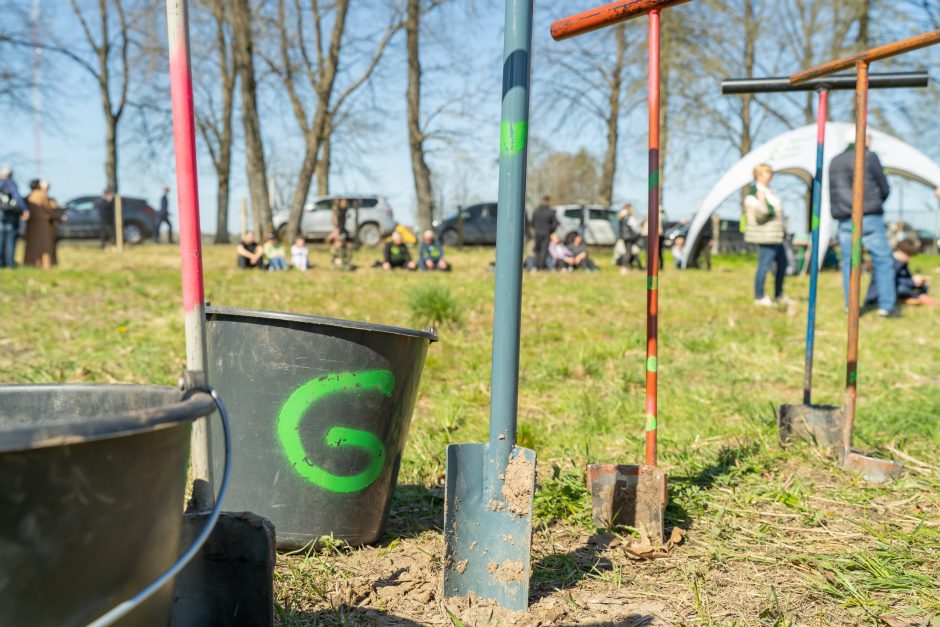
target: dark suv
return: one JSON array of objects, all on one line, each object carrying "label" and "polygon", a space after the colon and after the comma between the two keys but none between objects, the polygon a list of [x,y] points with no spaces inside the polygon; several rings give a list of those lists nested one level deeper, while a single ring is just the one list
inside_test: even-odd
[{"label": "dark suv", "polygon": [[[57,226],[57,238],[62,239],[95,239],[100,238],[102,227],[98,205],[102,200],[100,196],[83,196],[68,201],[61,209],[61,213],[66,218]],[[135,244],[151,238],[156,219],[156,211],[143,199],[122,196],[122,208],[124,243]]]},{"label": "dark suv", "polygon": [[454,246],[460,244],[496,244],[497,203],[483,203],[460,208],[458,214],[449,217],[434,225],[436,233],[445,246]]}]

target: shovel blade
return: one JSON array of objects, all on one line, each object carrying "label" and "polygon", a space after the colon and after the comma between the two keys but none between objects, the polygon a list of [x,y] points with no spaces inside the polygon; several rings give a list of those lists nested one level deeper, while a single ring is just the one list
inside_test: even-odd
[{"label": "shovel blade", "polygon": [[597,527],[607,528],[623,524],[637,530],[644,541],[654,545],[662,544],[664,532],[664,513],[666,505],[666,473],[658,467],[643,465],[593,464],[587,467],[587,486],[592,495],[593,521]]},{"label": "shovel blade", "polygon": [[842,464],[844,469],[862,476],[864,480],[874,483],[885,483],[900,477],[904,466],[899,462],[872,457],[855,451],[850,451],[845,456]]},{"label": "shovel blade", "polygon": [[505,473],[488,461],[488,444],[448,445],[446,463],[444,597],[466,596],[471,592],[481,598],[491,600],[511,610],[527,610],[528,604],[532,526],[532,505],[535,487],[535,452],[521,447],[513,447]]},{"label": "shovel blade", "polygon": [[800,404],[785,404],[779,406],[777,416],[778,431],[781,442],[785,443],[792,440],[804,440],[812,442],[819,447],[826,448],[842,446],[843,428],[846,419],[845,410],[841,407]]}]

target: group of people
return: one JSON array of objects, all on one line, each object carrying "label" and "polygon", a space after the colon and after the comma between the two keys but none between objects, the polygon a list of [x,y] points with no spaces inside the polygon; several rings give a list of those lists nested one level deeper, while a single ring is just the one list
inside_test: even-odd
[{"label": "group of people", "polygon": [[[877,308],[879,316],[890,318],[899,316],[898,298],[909,304],[935,304],[927,294],[929,279],[912,275],[907,264],[920,247],[908,239],[899,239],[892,251],[884,217],[884,203],[890,194],[890,187],[877,154],[870,150],[871,135],[866,138],[864,169],[863,225],[860,241],[871,257],[872,277],[865,304]],[[785,248],[785,220],[781,199],[769,188],[774,174],[770,164],[760,164],[754,170],[754,177],[744,201],[742,225],[745,230],[745,241],[758,247],[758,264],[754,279],[754,303],[759,306],[771,307],[778,303],[791,302],[783,291],[788,266]],[[854,141],[855,133],[853,128],[847,149],[833,158],[829,167],[830,213],[838,225],[838,240],[841,251],[844,303],[848,310],[851,265],[862,261],[852,259],[852,203],[854,172]],[[765,294],[766,277],[772,268],[774,272],[774,299]]]},{"label": "group of people", "polygon": [[527,225],[527,232],[531,229],[533,237],[533,253],[524,259],[524,266],[531,272],[542,270],[573,271],[577,269],[593,272],[598,270],[596,263],[590,258],[588,249],[583,238],[584,223],[582,219],[581,228],[573,235],[569,246],[563,242],[556,231],[560,224],[555,211],[550,204],[551,200],[550,196],[543,196],[540,204],[533,212],[530,225]]},{"label": "group of people", "polygon": [[[290,248],[290,265],[287,261],[287,253],[275,234],[269,233],[262,244],[256,242],[253,232],[249,231],[243,234],[236,250],[238,267],[245,269],[265,269],[269,271],[282,271],[291,267],[300,271],[307,271],[311,266],[309,260],[309,250],[303,237],[298,237]],[[384,247],[382,259],[375,262],[372,266],[390,271],[395,269],[433,271],[451,271],[451,264],[445,259],[443,246],[431,230],[423,232],[416,261],[413,256],[400,231],[394,231]],[[353,270],[356,266],[352,264],[352,247],[350,235],[342,229],[337,229],[328,236],[327,241],[331,246],[331,266],[338,270]]]},{"label": "group of people", "polygon": [[56,226],[60,219],[57,204],[48,194],[50,186],[47,181],[35,179],[30,182],[30,191],[26,197],[22,197],[14,180],[12,168],[4,165],[0,170],[0,210],[2,214],[0,225],[0,268],[13,268],[17,266],[15,255],[16,242],[20,232],[21,224],[25,222],[26,230],[25,236],[26,244],[22,262],[25,266],[34,266],[48,269],[56,264]]}]

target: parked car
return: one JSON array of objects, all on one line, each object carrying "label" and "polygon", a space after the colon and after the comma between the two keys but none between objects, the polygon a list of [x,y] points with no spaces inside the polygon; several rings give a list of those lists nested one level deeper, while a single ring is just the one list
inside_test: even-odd
[{"label": "parked car", "polygon": [[613,246],[619,237],[619,225],[617,217],[617,211],[609,207],[591,204],[593,205],[561,205],[554,207],[560,224],[556,232],[566,243],[571,244],[575,233],[580,229],[583,212],[587,210],[587,220],[583,236],[586,245],[603,246]]},{"label": "parked car", "polygon": [[487,202],[468,206],[459,209],[458,213],[434,224],[436,234],[445,246],[455,246],[459,244],[495,244],[497,228],[497,202]]},{"label": "parked car", "polygon": [[[356,232],[357,207],[358,209],[358,238],[360,243],[370,246],[376,246],[395,229],[396,225],[391,207],[386,198],[376,195],[340,194],[316,197],[305,205],[301,222],[301,233],[307,241],[317,241],[324,240],[334,228],[332,222],[332,208],[335,199],[346,198],[349,202],[346,220],[346,230],[351,234]],[[286,230],[289,217],[289,211],[276,211],[272,218],[279,238],[283,240],[286,236]]]},{"label": "parked car", "polygon": [[[100,239],[102,226],[99,209],[100,196],[82,196],[70,200],[59,210],[65,219],[57,225],[57,239]],[[144,199],[122,196],[123,238],[126,244],[137,244],[152,237],[157,213]]]},{"label": "parked car", "polygon": [[684,239],[686,238],[689,230],[689,222],[666,222],[663,229],[663,233],[664,237],[663,242],[664,247],[670,248],[674,245],[677,238],[681,237]]}]

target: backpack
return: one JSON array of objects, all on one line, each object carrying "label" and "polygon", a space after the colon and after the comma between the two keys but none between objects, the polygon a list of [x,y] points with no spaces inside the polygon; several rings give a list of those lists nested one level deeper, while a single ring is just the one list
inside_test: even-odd
[{"label": "backpack", "polygon": [[0,189],[0,209],[4,212],[19,212],[19,206],[15,198],[4,191]]}]

